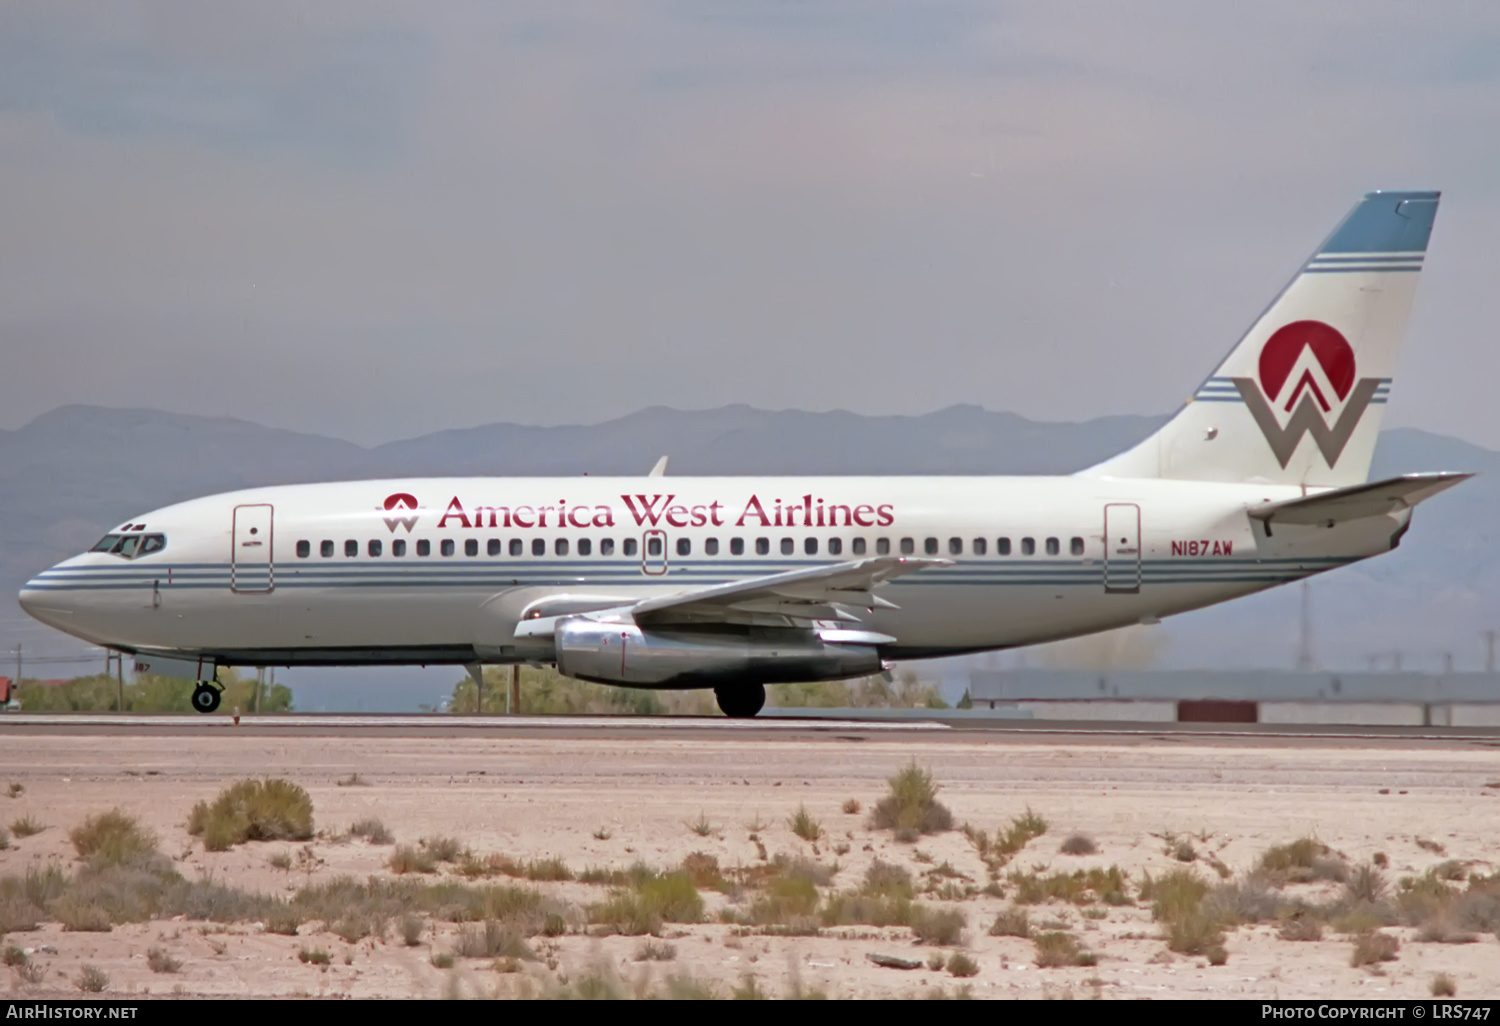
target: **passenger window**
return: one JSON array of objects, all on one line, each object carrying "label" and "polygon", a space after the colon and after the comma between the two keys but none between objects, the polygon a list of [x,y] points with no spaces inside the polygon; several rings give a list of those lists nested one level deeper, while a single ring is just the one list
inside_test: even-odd
[{"label": "passenger window", "polygon": [[402,539],[393,540],[391,552],[392,556],[397,557],[403,557],[406,552],[406,541]]},{"label": "passenger window", "polygon": [[637,554],[638,548],[638,544],[636,538],[625,538],[622,544],[622,554],[626,557],[633,557]]},{"label": "passenger window", "polygon": [[711,556],[717,555],[719,551],[719,542],[717,538],[709,538],[705,540],[705,546],[704,550],[706,555]]},{"label": "passenger window", "polygon": [[591,539],[585,538],[581,538],[577,545],[577,554],[581,557],[586,557],[592,555],[592,544]]},{"label": "passenger window", "polygon": [[559,538],[555,540],[554,549],[555,556],[567,556],[569,552],[569,541],[565,538]]},{"label": "passenger window", "polygon": [[615,544],[613,539],[609,538],[601,539],[600,546],[600,555],[607,557],[613,555]]},{"label": "passenger window", "polygon": [[1035,540],[1029,537],[1026,537],[1021,540],[1021,554],[1029,556],[1034,554],[1036,549]]},{"label": "passenger window", "polygon": [[853,555],[864,555],[866,552],[866,541],[863,537],[859,537],[852,540],[851,550]]},{"label": "passenger window", "polygon": [[1011,539],[1008,537],[1002,537],[997,539],[997,555],[1004,556],[1009,556],[1011,553]]},{"label": "passenger window", "polygon": [[443,539],[440,543],[440,551],[442,556],[447,557],[452,557],[455,553],[455,544],[453,539]]},{"label": "passenger window", "polygon": [[755,549],[757,555],[768,555],[770,551],[770,543],[768,538],[756,538]]},{"label": "passenger window", "polygon": [[676,551],[678,556],[687,556],[691,554],[691,541],[689,538],[679,537],[676,542]]},{"label": "passenger window", "polygon": [[963,543],[961,538],[954,537],[949,539],[948,546],[949,555],[961,555],[963,552]]},{"label": "passenger window", "polygon": [[647,555],[653,557],[658,557],[662,556],[664,550],[662,538],[657,535],[653,535],[647,539]]},{"label": "passenger window", "polygon": [[377,539],[368,541],[367,548],[367,554],[371,557],[381,557],[383,549],[383,544],[380,540]]},{"label": "passenger window", "polygon": [[928,555],[937,555],[939,548],[938,539],[931,537],[925,539],[924,546],[924,552]]},{"label": "passenger window", "polygon": [[909,537],[900,539],[900,552],[904,555],[910,555],[914,553],[915,549],[914,540]]},{"label": "passenger window", "polygon": [[464,549],[466,556],[473,557],[478,555],[478,543],[477,539],[466,539]]},{"label": "passenger window", "polygon": [[509,555],[512,557],[519,557],[523,555],[524,549],[523,540],[512,538],[509,543]]},{"label": "passenger window", "polygon": [[416,542],[415,551],[417,556],[421,557],[425,557],[429,556],[431,551],[430,540],[426,539],[420,539]]},{"label": "passenger window", "polygon": [[1083,555],[1085,550],[1084,540],[1080,537],[1073,537],[1070,542],[1070,551],[1072,555],[1079,556]]},{"label": "passenger window", "polygon": [[487,547],[487,554],[492,557],[501,555],[502,551],[502,540],[493,538],[488,540]]},{"label": "passenger window", "polygon": [[1046,539],[1046,553],[1050,556],[1057,556],[1060,552],[1060,541],[1055,537],[1050,537]]},{"label": "passenger window", "polygon": [[296,554],[298,558],[309,558],[311,549],[310,544],[307,540],[299,540],[296,544]]},{"label": "passenger window", "polygon": [[889,555],[891,547],[889,538],[879,538],[876,542],[876,551],[877,555]]},{"label": "passenger window", "polygon": [[829,538],[827,545],[827,550],[830,555],[840,555],[842,552],[842,540],[838,538]]},{"label": "passenger window", "polygon": [[357,557],[359,552],[359,543],[355,540],[347,540],[344,544],[344,553],[345,557]]},{"label": "passenger window", "polygon": [[973,554],[977,556],[983,556],[987,554],[987,540],[981,537],[973,539],[972,546]]},{"label": "passenger window", "polygon": [[538,538],[532,541],[531,551],[533,556],[541,557],[545,555],[546,548],[544,539]]},{"label": "passenger window", "polygon": [[789,538],[782,538],[780,545],[780,550],[782,555],[793,555],[795,548],[795,544],[793,539]]},{"label": "passenger window", "polygon": [[736,556],[740,556],[744,554],[745,550],[745,543],[743,538],[736,537],[730,540],[730,554]]},{"label": "passenger window", "polygon": [[320,544],[320,555],[324,558],[330,558],[334,556],[334,543],[330,540],[323,540]]},{"label": "passenger window", "polygon": [[808,555],[817,555],[819,546],[817,538],[809,537],[804,540],[804,552]]}]

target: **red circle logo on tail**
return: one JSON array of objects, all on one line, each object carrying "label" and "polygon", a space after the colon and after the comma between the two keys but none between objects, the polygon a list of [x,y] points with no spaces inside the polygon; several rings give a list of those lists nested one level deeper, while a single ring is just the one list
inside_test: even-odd
[{"label": "red circle logo on tail", "polygon": [[398,508],[413,509],[418,509],[418,500],[412,495],[408,493],[398,493],[388,496],[384,501],[384,509],[388,511]]},{"label": "red circle logo on tail", "polygon": [[1321,321],[1305,320],[1287,324],[1273,333],[1264,346],[1260,355],[1258,368],[1261,387],[1266,396],[1273,401],[1278,398],[1303,350],[1311,349],[1327,380],[1341,401],[1347,398],[1355,381],[1355,357],[1351,345],[1338,330]]}]

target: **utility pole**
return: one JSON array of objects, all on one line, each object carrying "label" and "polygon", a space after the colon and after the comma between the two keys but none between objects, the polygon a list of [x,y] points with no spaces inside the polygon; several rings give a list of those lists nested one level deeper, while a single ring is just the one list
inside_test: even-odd
[{"label": "utility pole", "polygon": [[511,673],[507,698],[507,714],[518,715],[521,711],[520,688],[520,664],[512,664]]},{"label": "utility pole", "polygon": [[1453,656],[1451,652],[1445,652],[1443,655],[1443,672],[1450,675],[1453,671]]},{"label": "utility pole", "polygon": [[114,656],[116,668],[117,688],[117,709],[120,713],[124,713],[123,680],[123,653],[117,651]]},{"label": "utility pole", "polygon": [[16,648],[16,673],[15,686],[18,690],[22,681],[23,660],[22,655],[22,644],[18,642]]},{"label": "utility pole", "polygon": [[1485,672],[1491,674],[1495,672],[1495,651],[1496,631],[1492,629],[1482,632],[1486,645]]}]

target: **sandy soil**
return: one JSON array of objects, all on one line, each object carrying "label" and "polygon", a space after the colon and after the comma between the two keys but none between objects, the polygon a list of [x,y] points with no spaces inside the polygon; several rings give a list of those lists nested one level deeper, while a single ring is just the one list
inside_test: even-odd
[{"label": "sandy soil", "polygon": [[[21,797],[0,799],[0,823],[31,814],[49,828],[0,852],[0,875],[52,860],[76,865],[66,832],[90,813],[119,805],[148,823],[185,876],[206,873],[247,888],[288,894],[312,880],[383,873],[391,849],[357,841],[315,840],[312,868],[277,871],[268,859],[301,845],[252,843],[221,854],[206,854],[183,827],[190,805],[245,775],[283,775],[310,790],[320,831],[338,832],[362,817],[377,816],[404,842],[447,834],[477,851],[522,859],[557,856],[572,866],[676,865],[692,851],[710,852],[726,867],[758,861],[753,825],[768,850],[839,861],[836,885],[853,887],[876,856],[919,872],[945,859],[983,885],[986,873],[971,844],[957,831],[904,845],[840,809],[852,797],[868,808],[885,792],[884,779],[913,758],[932,771],[957,819],[992,831],[1029,806],[1046,817],[1051,829],[1016,858],[1014,867],[1066,869],[1119,863],[1134,878],[1173,867],[1159,834],[1197,834],[1194,844],[1240,872],[1266,848],[1311,832],[1356,862],[1386,852],[1392,879],[1455,857],[1486,873],[1500,868],[1500,748],[1485,745],[1229,744],[1162,738],[1133,742],[956,741],[911,735],[845,740],[446,738],[63,737],[25,734],[3,738],[0,784],[22,783]],[[1454,977],[1459,998],[1500,995],[1500,941],[1488,934],[1471,944],[1424,943],[1402,928],[1400,956],[1376,972],[1350,967],[1351,942],[1330,932],[1322,942],[1288,943],[1264,925],[1231,932],[1226,966],[1168,953],[1146,907],[1113,908],[1097,920],[1061,904],[1032,908],[1032,923],[1065,922],[1100,959],[1094,968],[1038,969],[1030,941],[986,934],[1004,900],[985,896],[952,904],[968,916],[964,947],[981,969],[966,982],[939,971],[883,969],[866,961],[870,951],[926,959],[905,928],[844,927],[815,937],[740,936],[720,923],[665,928],[677,957],[666,963],[637,963],[641,939],[571,934],[534,944],[545,961],[501,974],[487,960],[463,960],[447,971],[430,964],[432,952],[451,950],[455,928],[443,925],[417,949],[368,939],[351,945],[309,923],[296,938],[265,933],[256,923],[225,927],[177,920],[119,927],[108,933],[68,933],[56,924],[10,936],[45,973],[38,984],[7,972],[15,995],[79,994],[72,982],[86,963],[108,972],[110,995],[505,996],[535,992],[597,969],[611,971],[629,991],[684,972],[728,991],[749,975],[773,995],[814,988],[834,997],[906,997],[969,986],[974,997],[1421,997],[1435,972]],[[786,821],[804,803],[828,833],[817,846],[796,838]],[[580,906],[604,897],[603,888],[567,883],[532,885]],[[1060,841],[1077,830],[1097,840],[1100,853],[1079,859],[1059,854]],[[152,973],[144,955],[151,946],[165,947],[184,964],[176,974]],[[332,954],[327,968],[303,964],[296,952],[311,945]],[[701,814],[715,829],[705,838],[688,828]],[[711,919],[728,899],[706,892]],[[1443,845],[1446,855],[1417,846],[1418,837]],[[338,783],[356,772],[363,784]]]}]

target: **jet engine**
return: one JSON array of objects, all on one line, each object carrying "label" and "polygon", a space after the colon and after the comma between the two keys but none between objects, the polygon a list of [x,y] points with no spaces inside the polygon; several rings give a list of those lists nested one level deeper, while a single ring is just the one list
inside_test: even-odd
[{"label": "jet engine", "polygon": [[601,683],[666,688],[701,688],[747,683],[761,684],[850,678],[881,672],[882,660],[874,645],[825,642],[815,631],[780,628],[746,628],[738,632],[721,626],[709,631],[686,629],[643,629],[631,622],[611,623],[582,618],[571,618],[557,622],[554,633],[556,665],[563,675]]}]

